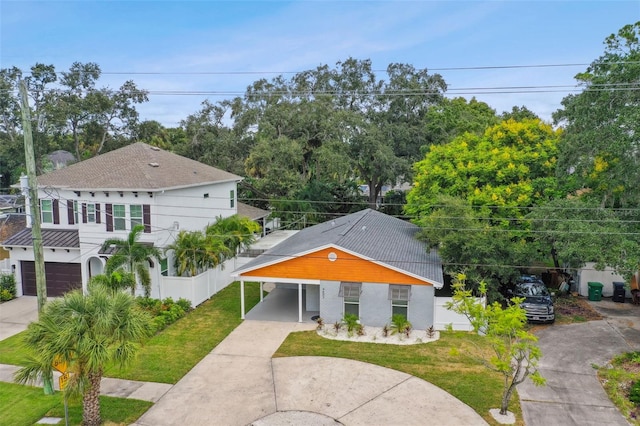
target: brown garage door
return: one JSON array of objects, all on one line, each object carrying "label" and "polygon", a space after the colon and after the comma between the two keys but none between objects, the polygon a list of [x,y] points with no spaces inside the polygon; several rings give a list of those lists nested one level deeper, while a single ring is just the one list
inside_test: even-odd
[{"label": "brown garage door", "polygon": [[[80,264],[45,262],[45,268],[46,284],[48,297],[59,296],[70,290],[82,287],[81,272],[81,268]],[[22,280],[23,292],[24,295],[37,295],[35,273],[35,263],[32,261],[21,261]]]}]

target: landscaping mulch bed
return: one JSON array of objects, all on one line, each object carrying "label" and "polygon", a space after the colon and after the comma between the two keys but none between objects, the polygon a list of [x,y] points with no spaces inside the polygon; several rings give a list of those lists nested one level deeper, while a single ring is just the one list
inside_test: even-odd
[{"label": "landscaping mulch bed", "polygon": [[561,318],[566,318],[571,320],[566,322],[574,322],[598,320],[602,319],[602,317],[589,303],[586,299],[576,296],[569,295],[567,296],[562,296],[557,298],[554,304],[555,306],[556,314]]}]

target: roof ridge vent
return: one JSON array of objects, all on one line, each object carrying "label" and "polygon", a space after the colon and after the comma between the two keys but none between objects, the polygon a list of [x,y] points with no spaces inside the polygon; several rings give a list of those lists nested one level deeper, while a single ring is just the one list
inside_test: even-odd
[{"label": "roof ridge vent", "polygon": [[151,162],[150,161],[149,166],[154,167],[159,167],[159,163],[155,162]]}]

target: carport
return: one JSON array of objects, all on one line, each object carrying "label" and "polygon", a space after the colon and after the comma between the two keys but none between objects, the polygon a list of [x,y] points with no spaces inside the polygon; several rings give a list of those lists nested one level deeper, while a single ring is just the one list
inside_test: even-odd
[{"label": "carport", "polygon": [[[299,290],[297,285],[286,285],[275,283],[275,287],[263,299],[261,296],[261,301],[243,317],[250,320],[269,321],[296,322],[314,322],[313,317],[319,315],[319,310],[307,310],[305,303],[299,304],[300,297],[304,300],[307,284],[302,284],[302,296],[299,295]],[[261,295],[262,293],[263,286],[261,286]]]}]

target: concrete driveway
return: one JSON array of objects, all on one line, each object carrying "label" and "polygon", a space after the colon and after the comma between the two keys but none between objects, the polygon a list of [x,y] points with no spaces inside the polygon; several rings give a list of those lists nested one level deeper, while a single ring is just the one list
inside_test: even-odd
[{"label": "concrete driveway", "polygon": [[22,296],[7,302],[0,304],[0,341],[19,333],[27,328],[30,323],[38,319],[37,300],[37,296]]},{"label": "concrete driveway", "polygon": [[273,354],[291,331],[315,329],[314,324],[246,320],[185,376],[135,423],[140,426],[154,426],[184,424],[195,425],[245,425],[264,426],[301,424],[310,425],[422,425],[426,424],[449,425],[487,425],[485,421],[468,406],[432,384],[401,372],[357,361],[323,357],[301,357],[271,358]]},{"label": "concrete driveway", "polygon": [[628,425],[628,423],[608,398],[598,380],[593,365],[602,366],[617,354],[640,349],[640,307],[625,303],[614,303],[606,299],[599,302],[590,302],[606,319],[578,324],[548,326],[536,332],[543,355],[539,367],[540,372],[547,380],[547,385],[543,387],[536,387],[528,380],[518,387],[524,419],[527,426],[572,425]]}]

